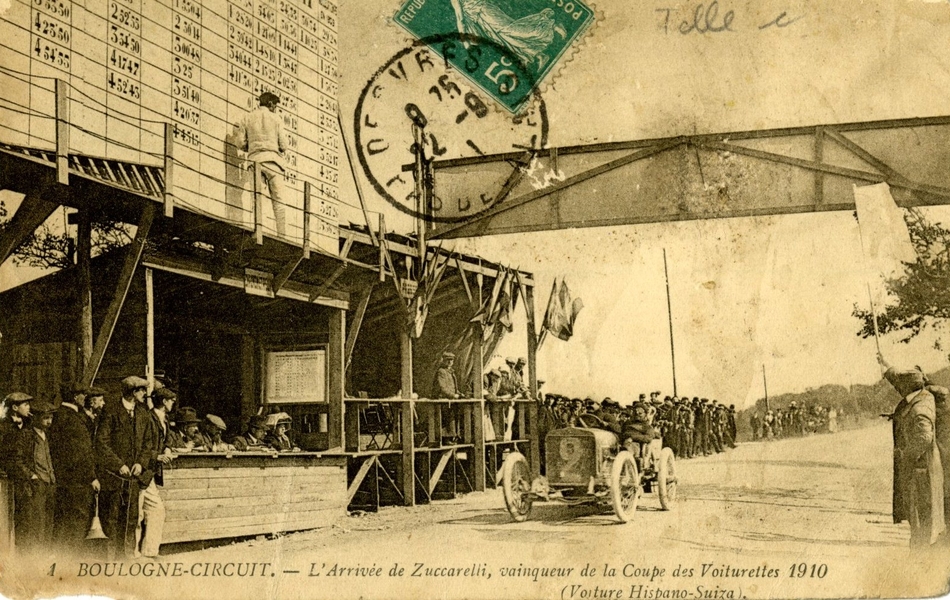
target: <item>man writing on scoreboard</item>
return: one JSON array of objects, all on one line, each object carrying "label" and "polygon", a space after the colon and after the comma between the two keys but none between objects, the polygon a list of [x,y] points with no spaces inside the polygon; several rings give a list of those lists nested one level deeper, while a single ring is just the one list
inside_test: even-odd
[{"label": "man writing on scoreboard", "polygon": [[276,109],[280,102],[280,98],[272,92],[263,92],[259,98],[259,106],[244,117],[239,125],[238,142],[241,149],[247,153],[247,159],[260,165],[261,176],[268,187],[272,204],[278,236],[283,236],[285,232],[284,186],[283,182],[284,166],[283,154],[287,146],[281,120],[276,114]]}]

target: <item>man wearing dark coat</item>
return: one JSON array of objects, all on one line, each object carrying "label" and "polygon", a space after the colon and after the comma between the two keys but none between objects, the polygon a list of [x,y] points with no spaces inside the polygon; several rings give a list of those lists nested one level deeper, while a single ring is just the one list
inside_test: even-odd
[{"label": "man wearing dark coat", "polygon": [[148,385],[147,380],[131,375],[122,381],[122,398],[107,403],[102,412],[95,439],[95,448],[99,458],[100,502],[100,515],[104,531],[112,545],[112,551],[133,558],[135,551],[135,532],[138,519],[138,499],[141,487],[148,487],[153,473],[146,468],[157,458],[157,437],[144,401]]},{"label": "man wearing dark coat", "polygon": [[[945,523],[950,517],[950,391],[946,387],[931,385],[926,388],[934,397],[936,412],[935,435],[937,444],[941,459],[944,479],[944,509]],[[950,544],[950,531],[945,531],[943,537],[943,543]]]},{"label": "man wearing dark coat", "polygon": [[68,552],[77,553],[82,550],[87,532],[93,515],[94,495],[101,488],[96,473],[92,434],[89,424],[90,420],[83,410],[86,389],[74,389],[64,395],[64,399],[49,430],[50,448],[53,466],[57,481],[55,496],[54,541],[60,548]]},{"label": "man wearing dark coat", "polygon": [[48,550],[52,539],[56,479],[51,458],[48,431],[53,420],[54,406],[41,400],[32,404],[32,419],[22,429],[15,433],[14,455],[9,474],[14,483],[15,526],[16,544],[18,548],[28,552]]},{"label": "man wearing dark coat", "polygon": [[945,528],[943,498],[944,492],[942,464],[934,433],[936,417],[935,401],[933,395],[925,389],[925,376],[919,369],[901,371],[889,366],[879,353],[878,359],[884,371],[884,377],[895,388],[902,398],[890,416],[893,421],[894,451],[893,517],[895,523],[909,521],[911,532],[910,544],[912,548],[925,548],[934,543]]}]

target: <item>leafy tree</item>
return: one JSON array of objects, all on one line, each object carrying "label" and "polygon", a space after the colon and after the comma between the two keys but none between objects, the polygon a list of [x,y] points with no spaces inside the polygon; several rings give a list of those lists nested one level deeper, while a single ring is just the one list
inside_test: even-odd
[{"label": "leafy tree", "polygon": [[[937,223],[930,222],[919,210],[911,209],[904,215],[918,259],[915,263],[905,263],[904,274],[887,282],[888,294],[898,302],[878,308],[877,319],[878,329],[881,334],[892,333],[901,334],[899,341],[906,343],[927,329],[940,331],[950,317],[950,230]],[[874,314],[868,309],[859,308],[856,304],[852,313],[860,322],[859,336],[866,338],[874,335]],[[940,350],[939,338],[935,345]]]},{"label": "leafy tree", "polygon": [[[39,229],[14,251],[13,256],[14,264],[47,269],[64,269],[73,266],[75,257],[75,240],[69,236],[67,232],[55,233],[44,223]],[[99,255],[128,244],[132,239],[127,224],[113,221],[92,222],[91,250],[93,256]],[[0,200],[0,231],[9,223],[8,211],[4,203]]]}]

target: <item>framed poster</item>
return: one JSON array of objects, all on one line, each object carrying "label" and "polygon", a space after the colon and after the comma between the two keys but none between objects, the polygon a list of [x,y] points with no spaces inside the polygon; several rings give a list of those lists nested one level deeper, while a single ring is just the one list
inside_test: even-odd
[{"label": "framed poster", "polygon": [[326,348],[297,351],[266,351],[265,356],[265,395],[264,400],[266,404],[289,403],[326,403],[326,384],[327,380],[326,357]]}]

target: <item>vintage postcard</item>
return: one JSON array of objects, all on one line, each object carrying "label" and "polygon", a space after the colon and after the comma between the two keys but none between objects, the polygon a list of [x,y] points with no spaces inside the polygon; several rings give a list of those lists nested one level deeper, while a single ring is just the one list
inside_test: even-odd
[{"label": "vintage postcard", "polygon": [[950,591],[950,343],[950,3],[938,0],[644,0],[0,0],[0,596],[17,599],[89,596],[111,598],[710,600],[942,597]]}]

